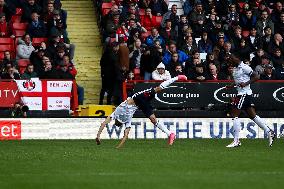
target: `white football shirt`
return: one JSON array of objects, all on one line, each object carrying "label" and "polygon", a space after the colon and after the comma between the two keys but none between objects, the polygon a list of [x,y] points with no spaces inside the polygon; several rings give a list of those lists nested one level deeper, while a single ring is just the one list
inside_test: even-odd
[{"label": "white football shirt", "polygon": [[125,101],[120,104],[110,116],[112,121],[113,120],[117,119],[121,122],[125,124],[126,128],[132,127],[131,126],[131,121],[134,114],[138,108],[137,106],[128,104],[126,99]]},{"label": "white football shirt", "polygon": [[252,93],[252,89],[251,91],[250,85],[248,85],[242,88],[243,87],[239,87],[239,84],[243,82],[248,82],[250,79],[251,75],[253,72],[252,68],[248,65],[242,62],[237,66],[239,67],[234,68],[233,75],[234,81],[236,85],[237,83],[237,89],[238,95],[245,95],[243,94],[251,95]]}]

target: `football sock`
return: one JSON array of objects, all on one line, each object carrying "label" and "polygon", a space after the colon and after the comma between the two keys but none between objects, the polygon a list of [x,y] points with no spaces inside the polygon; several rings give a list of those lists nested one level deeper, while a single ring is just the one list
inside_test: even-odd
[{"label": "football sock", "polygon": [[263,120],[264,119],[261,119],[257,114],[253,120],[257,125],[265,131],[265,133],[268,133],[271,129],[267,126]]},{"label": "football sock", "polygon": [[234,117],[236,118],[233,118],[233,122],[234,136],[234,142],[238,142],[239,140],[240,125],[240,121],[239,121],[238,117]]},{"label": "football sock", "polygon": [[171,133],[166,126],[159,123],[159,121],[154,125],[157,127],[165,133],[168,135],[166,136],[170,136]]},{"label": "football sock", "polygon": [[163,90],[164,89],[174,82],[178,80],[178,77],[173,77],[175,78],[172,78],[161,83],[160,86]]}]

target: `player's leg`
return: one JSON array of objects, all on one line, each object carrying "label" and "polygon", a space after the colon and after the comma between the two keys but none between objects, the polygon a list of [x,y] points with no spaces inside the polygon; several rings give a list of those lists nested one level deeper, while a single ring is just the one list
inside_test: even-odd
[{"label": "player's leg", "polygon": [[255,109],[254,107],[248,107],[246,110],[247,115],[248,113],[249,118],[253,120],[259,127],[263,129],[266,134],[268,135],[269,141],[269,146],[272,146],[273,143],[275,138],[276,138],[276,136],[273,130],[269,128],[262,118],[261,118],[256,114]]},{"label": "player's leg", "polygon": [[155,126],[157,127],[165,133],[167,134],[168,138],[168,144],[171,145],[172,145],[175,139],[175,134],[168,129],[165,125],[160,124],[155,115],[156,114],[151,114],[149,117],[149,118],[154,125]]},{"label": "player's leg", "polygon": [[233,107],[231,111],[231,115],[233,119],[232,118],[233,122],[234,136],[234,141],[230,144],[225,147],[231,148],[236,147],[237,147],[241,145],[239,138],[240,126],[241,126],[238,116],[239,118],[240,112],[241,114],[242,102],[242,96],[237,96],[233,103]]}]

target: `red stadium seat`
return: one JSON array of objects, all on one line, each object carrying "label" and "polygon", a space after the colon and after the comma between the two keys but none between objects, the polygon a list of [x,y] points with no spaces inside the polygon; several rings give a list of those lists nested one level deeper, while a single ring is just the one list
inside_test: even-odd
[{"label": "red stadium seat", "polygon": [[133,71],[134,75],[134,79],[137,80],[138,80],[142,79],[140,75],[140,69],[138,68],[134,68]]},{"label": "red stadium seat", "polygon": [[0,52],[0,60],[1,62],[4,58],[4,52]]},{"label": "red stadium seat", "polygon": [[32,43],[34,47],[42,45],[41,44],[41,42],[47,42],[48,39],[46,38],[33,38],[32,41]]},{"label": "red stadium seat", "polygon": [[12,38],[7,38],[9,37],[5,38],[0,38],[0,44],[14,44],[14,39]]},{"label": "red stadium seat", "polygon": [[142,41],[146,41],[145,40],[149,35],[151,35],[151,31],[148,31],[141,34]]},{"label": "red stadium seat", "polygon": [[11,22],[14,23],[20,23],[21,21],[21,15],[13,15],[11,18]]},{"label": "red stadium seat", "polygon": [[251,31],[242,31],[242,36],[246,38],[247,37],[249,36],[250,32]]},{"label": "red stadium seat", "polygon": [[162,18],[164,17],[160,16],[155,16],[157,26],[156,24],[156,27],[160,27],[161,26]]},{"label": "red stadium seat", "polygon": [[26,31],[24,30],[14,30],[14,33],[15,37],[21,37],[25,35]]},{"label": "red stadium seat", "polygon": [[26,30],[28,26],[28,23],[13,23],[12,28],[14,30]]},{"label": "red stadium seat", "polygon": [[11,52],[15,52],[14,45],[12,44],[0,44],[0,52],[10,51]]},{"label": "red stadium seat", "polygon": [[103,15],[104,16],[108,14],[111,9],[103,9],[102,13]]},{"label": "red stadium seat", "polygon": [[106,3],[102,3],[102,10],[105,9],[110,9],[112,7],[112,3],[108,3],[104,2]]},{"label": "red stadium seat", "polygon": [[19,59],[18,61],[19,73],[22,74],[23,74],[28,64],[29,65],[30,64],[30,60],[28,59]]}]

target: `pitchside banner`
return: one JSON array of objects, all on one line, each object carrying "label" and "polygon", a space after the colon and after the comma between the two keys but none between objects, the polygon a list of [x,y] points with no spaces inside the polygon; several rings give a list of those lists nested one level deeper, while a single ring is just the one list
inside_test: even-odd
[{"label": "pitchside banner", "polygon": [[[179,83],[178,82],[171,85],[160,93],[156,94],[155,98],[152,101],[153,106],[158,109],[165,108],[188,108],[190,107],[195,108],[206,107],[210,104],[222,104],[230,101],[231,98],[236,96],[236,89],[231,89],[229,90],[224,87],[230,83],[219,82],[221,83],[210,82],[206,83],[196,83],[198,82],[190,83],[191,82]],[[253,92],[253,96],[256,107],[260,110],[284,110],[284,82],[258,82],[251,85]],[[161,83],[136,83],[135,85],[134,92],[142,91],[143,90],[155,86],[157,86]]]},{"label": "pitchside banner", "polygon": [[[104,119],[100,118],[72,118],[68,119],[64,118],[46,119],[39,118],[41,119],[25,118],[27,119],[0,119],[0,140],[10,140],[33,139],[95,139],[98,130],[101,123]],[[209,118],[204,118],[200,119],[196,118],[192,119],[186,118],[179,118],[175,119],[171,118],[160,118],[160,123],[166,126],[170,130],[176,133],[176,137],[185,139],[198,138],[209,138],[213,139],[218,138],[233,138],[233,126],[231,118]],[[146,118],[133,118],[131,125],[132,125],[129,137],[131,139],[146,139],[167,138],[166,134],[161,131],[157,128]],[[249,138],[253,139],[258,138],[263,138],[267,137],[262,130],[253,122],[249,119],[240,119],[241,123],[241,127],[240,138]],[[111,122],[104,130],[101,136],[102,139],[118,139],[123,137],[124,127],[120,128],[115,126]],[[265,119],[265,120],[270,128],[272,128],[278,136],[284,133],[284,119],[270,118]]]}]

